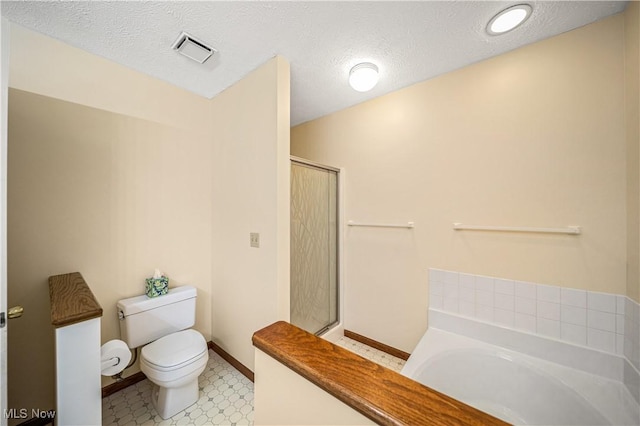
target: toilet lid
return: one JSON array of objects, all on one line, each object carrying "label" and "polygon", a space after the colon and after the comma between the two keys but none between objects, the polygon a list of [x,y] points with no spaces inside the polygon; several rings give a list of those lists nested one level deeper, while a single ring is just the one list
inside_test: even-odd
[{"label": "toilet lid", "polygon": [[143,347],[141,352],[143,358],[149,363],[164,368],[168,368],[182,364],[201,355],[207,350],[207,345],[202,335],[194,330],[190,329],[170,334],[163,337]]}]

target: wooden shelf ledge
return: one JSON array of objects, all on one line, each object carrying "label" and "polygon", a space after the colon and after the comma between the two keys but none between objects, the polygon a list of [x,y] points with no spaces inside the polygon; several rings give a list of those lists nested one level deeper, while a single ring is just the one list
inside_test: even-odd
[{"label": "wooden shelf ledge", "polygon": [[434,426],[469,425],[507,425],[503,421],[458,401],[347,350],[309,333],[284,321],[280,321],[254,333],[252,340],[254,346],[368,418],[381,425],[430,425]]},{"label": "wooden shelf ledge", "polygon": [[103,311],[80,272],[71,273],[48,277],[51,308],[51,323],[57,328],[66,326],[102,316]]}]

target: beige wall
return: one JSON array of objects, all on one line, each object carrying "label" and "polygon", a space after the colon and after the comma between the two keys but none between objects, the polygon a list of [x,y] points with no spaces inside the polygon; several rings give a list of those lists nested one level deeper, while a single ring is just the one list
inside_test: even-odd
[{"label": "beige wall", "polygon": [[196,328],[209,338],[211,333],[210,322],[211,195],[210,140],[201,134],[17,90],[11,89],[9,101],[9,193],[8,197],[9,301],[25,306],[25,317],[11,324],[9,333],[10,403],[32,400],[34,393],[53,391],[47,387],[15,386],[24,380],[25,371],[36,372],[39,382],[52,382],[53,329],[50,323],[47,276],[80,270],[103,308],[102,341],[119,338],[119,324],[115,307],[117,300],[144,293],[144,278],[152,275],[154,267],[159,267],[170,277],[171,285],[194,284],[199,290]]},{"label": "beige wall", "polygon": [[371,425],[376,424],[349,406],[263,352],[255,349],[254,418],[255,425]]},{"label": "beige wall", "polygon": [[[216,142],[214,149],[212,166],[215,171],[213,198],[217,205],[213,225],[212,327],[213,340],[252,370],[254,361],[251,337],[254,332],[278,319],[289,320],[289,126],[289,66],[282,58],[275,58],[234,86],[212,100],[212,117],[216,120],[213,131]],[[249,235],[252,231],[260,234],[260,248],[250,248]]]},{"label": "beige wall", "polygon": [[[83,274],[102,306],[104,314],[101,324],[102,342],[120,337],[115,308],[118,299],[143,293],[145,278],[158,266],[169,275],[172,285],[190,283],[199,287],[197,328],[209,339],[211,334],[210,315],[211,199],[212,175],[206,160],[212,156],[210,143],[205,136],[209,123],[189,117],[207,117],[209,104],[207,100],[16,25],[11,25],[10,87],[14,88],[10,98],[8,234],[8,297],[10,305],[23,304],[26,312],[23,318],[9,325],[9,404],[13,407],[54,408],[53,331],[50,325],[47,279],[49,275],[78,271]],[[30,95],[24,92],[38,93],[48,97]],[[191,193],[183,189],[194,187]]]},{"label": "beige wall", "polygon": [[625,38],[625,112],[627,151],[627,221],[628,225],[627,244],[627,295],[640,303],[640,151],[639,147],[640,131],[640,2],[630,2],[624,14]]},{"label": "beige wall", "polygon": [[[346,211],[347,219],[382,223],[415,221],[416,229],[349,228],[346,235],[345,327],[410,352],[426,328],[427,268],[431,267],[620,294],[626,293],[626,196],[624,105],[623,15],[618,15],[378,98],[292,129],[292,155],[347,169]],[[570,225],[583,226],[583,235],[573,236],[452,231],[452,222],[483,225],[556,227]]]},{"label": "beige wall", "polygon": [[[196,327],[208,341],[213,339],[248,366],[247,353],[252,350],[251,332],[288,315],[288,231],[289,81],[288,64],[281,58],[273,59],[213,100],[208,100],[12,24],[9,143],[9,303],[25,305],[25,317],[9,325],[9,402],[12,407],[54,408],[53,330],[50,325],[47,276],[80,270],[103,307],[102,342],[120,337],[115,305],[118,299],[144,293],[144,280],[157,266],[170,276],[170,285],[193,284],[199,288]],[[261,231],[262,248],[250,252],[248,231]]]},{"label": "beige wall", "polygon": [[197,129],[210,129],[210,100],[204,98],[97,56],[16,25],[11,24],[11,58],[10,87],[130,116],[155,121],[180,128]]}]

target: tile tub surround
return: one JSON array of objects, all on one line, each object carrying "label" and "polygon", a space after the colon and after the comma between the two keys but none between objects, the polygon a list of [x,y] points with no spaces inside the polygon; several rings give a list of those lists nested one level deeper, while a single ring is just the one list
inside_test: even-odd
[{"label": "tile tub surround", "polygon": [[440,311],[496,325],[502,327],[585,347],[626,358],[636,376],[640,374],[640,305],[626,296],[606,293],[587,291],[535,283],[429,268],[429,308]]},{"label": "tile tub surround", "polygon": [[506,327],[531,333],[627,357],[626,358],[640,371],[640,306],[626,296],[566,288],[541,284],[434,269],[429,269],[429,304],[431,308],[480,320]]}]

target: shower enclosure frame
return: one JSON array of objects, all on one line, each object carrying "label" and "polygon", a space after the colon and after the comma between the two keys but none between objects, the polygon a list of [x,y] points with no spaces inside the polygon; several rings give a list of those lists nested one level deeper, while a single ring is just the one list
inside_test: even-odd
[{"label": "shower enclosure frame", "polygon": [[344,224],[346,223],[344,213],[345,200],[344,199],[344,190],[345,172],[344,168],[339,168],[312,161],[299,157],[291,155],[290,160],[291,166],[297,163],[303,166],[336,173],[336,269],[336,278],[337,282],[336,289],[336,320],[315,333],[317,335],[331,341],[336,341],[344,335],[344,326],[343,322],[344,314],[344,305],[343,301],[344,291],[344,276],[345,264],[343,256],[344,250]]}]

